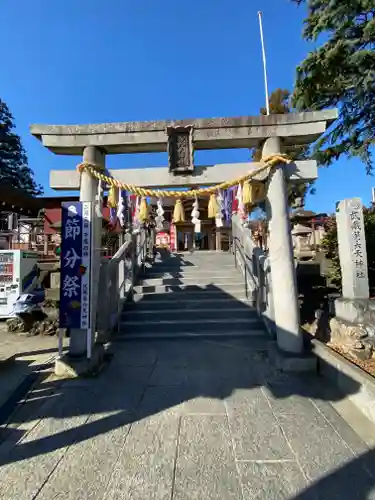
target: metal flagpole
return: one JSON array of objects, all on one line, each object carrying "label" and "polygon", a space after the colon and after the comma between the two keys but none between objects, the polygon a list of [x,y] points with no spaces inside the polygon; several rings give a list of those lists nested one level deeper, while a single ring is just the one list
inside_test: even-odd
[{"label": "metal flagpole", "polygon": [[262,52],[263,65],[264,75],[265,93],[266,103],[266,107],[267,115],[270,115],[269,100],[268,86],[267,71],[266,58],[264,42],[263,30],[262,19],[262,12],[258,10],[259,25],[260,29],[260,33]]}]

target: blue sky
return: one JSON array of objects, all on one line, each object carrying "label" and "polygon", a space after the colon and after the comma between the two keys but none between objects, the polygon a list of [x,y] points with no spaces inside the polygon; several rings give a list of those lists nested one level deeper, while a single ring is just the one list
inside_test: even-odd
[{"label": "blue sky", "polygon": [[[265,104],[257,11],[261,8],[263,12],[270,88],[292,88],[297,64],[304,58],[310,47],[301,37],[304,11],[287,0],[191,0],[187,1],[165,0],[17,0],[1,0],[0,10],[2,22],[2,47],[0,77],[0,95],[11,109],[37,181],[43,184],[47,195],[55,194],[49,188],[49,170],[74,168],[80,159],[55,155],[44,149],[28,132],[30,123],[59,124],[250,115],[258,114],[260,107]],[[370,201],[373,179],[366,176],[364,166],[357,160],[344,159],[328,169],[321,169],[315,195],[308,198],[307,207],[319,211],[333,212],[336,200],[359,195],[366,204]],[[166,154],[109,156],[107,164],[110,168],[166,165]],[[196,152],[196,163],[218,163],[248,160],[248,152],[244,150]]]}]

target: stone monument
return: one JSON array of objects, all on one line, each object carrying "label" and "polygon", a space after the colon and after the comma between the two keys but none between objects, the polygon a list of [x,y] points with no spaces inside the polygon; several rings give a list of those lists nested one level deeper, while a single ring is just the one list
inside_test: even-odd
[{"label": "stone monument", "polygon": [[347,299],[369,299],[369,287],[367,265],[367,258],[365,234],[364,230],[363,207],[361,200],[358,198],[345,199],[339,203],[338,210],[336,217],[338,232],[339,253],[342,275],[342,285],[343,297]]},{"label": "stone monument", "polygon": [[345,349],[362,359],[368,359],[372,354],[375,329],[375,304],[369,298],[369,284],[365,232],[364,228],[363,205],[360,198],[352,198],[341,201],[338,205],[338,211],[336,216],[338,236],[340,262],[342,278],[342,297],[335,301],[335,317],[330,321],[331,331],[331,341],[339,344]]}]

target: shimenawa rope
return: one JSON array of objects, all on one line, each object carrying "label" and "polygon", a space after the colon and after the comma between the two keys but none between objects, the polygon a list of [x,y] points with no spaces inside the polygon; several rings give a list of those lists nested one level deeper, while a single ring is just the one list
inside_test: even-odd
[{"label": "shimenawa rope", "polygon": [[[103,167],[90,163],[85,162],[81,163],[77,166],[77,170],[81,173],[86,171],[95,178],[104,182],[112,188],[119,188],[125,190],[130,193],[143,197],[157,197],[192,198],[201,195],[207,195],[216,194],[221,189],[227,189],[238,184],[249,181],[262,172],[277,165],[290,163],[291,159],[287,155],[281,154],[269,156],[263,159],[259,167],[237,178],[230,181],[225,181],[214,186],[186,191],[176,191],[148,189],[132,184],[127,184],[116,179],[111,176],[105,174]],[[246,184],[247,191],[248,189]]]}]

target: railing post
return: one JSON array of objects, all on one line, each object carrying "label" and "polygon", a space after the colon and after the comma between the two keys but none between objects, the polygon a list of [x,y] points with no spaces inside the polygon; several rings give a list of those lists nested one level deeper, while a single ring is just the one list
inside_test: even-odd
[{"label": "railing post", "polygon": [[245,261],[244,263],[244,270],[245,286],[245,295],[247,299],[248,297],[248,290],[247,273],[247,266]]},{"label": "railing post", "polygon": [[135,278],[137,262],[137,234],[132,233],[131,238],[132,242],[131,251],[131,287],[133,288],[135,284]]},{"label": "railing post", "polygon": [[119,295],[118,299],[120,303],[122,299],[123,299],[125,295],[125,291],[123,286],[125,279],[125,260],[121,259],[118,264],[118,275]]},{"label": "railing post", "polygon": [[110,323],[110,295],[109,290],[110,278],[108,270],[109,270],[109,264],[107,260],[103,259],[101,263],[99,282],[99,290],[103,290],[104,292],[98,302],[98,342],[104,344],[107,340],[107,333],[109,329]]},{"label": "railing post", "polygon": [[118,335],[120,333],[121,319],[121,300],[124,294],[122,290],[123,286],[124,286],[123,282],[125,278],[125,262],[126,261],[122,260],[118,263],[118,274],[117,272],[118,277],[117,290],[118,290],[117,305],[117,331]]}]

